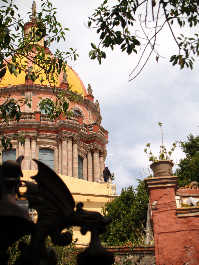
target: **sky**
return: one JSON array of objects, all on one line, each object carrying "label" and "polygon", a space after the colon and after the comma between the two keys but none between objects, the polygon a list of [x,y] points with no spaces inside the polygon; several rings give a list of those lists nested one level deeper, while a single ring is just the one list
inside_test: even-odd
[{"label": "sky", "polygon": [[[100,65],[95,61],[90,60],[88,56],[91,42],[96,42],[97,38],[95,31],[87,28],[88,15],[89,17],[101,1],[99,0],[76,0],[72,1],[60,0],[51,0],[57,9],[57,17],[64,27],[71,28],[65,43],[60,43],[57,47],[63,51],[69,47],[76,48],[79,54],[79,59],[75,62],[69,63],[79,75],[85,86],[91,84],[95,98],[99,100],[101,108],[102,120],[103,127],[109,131],[109,137],[108,152],[106,164],[115,175],[115,182],[117,189],[117,193],[120,193],[121,189],[132,185],[136,187],[137,183],[137,179],[143,179],[150,174],[150,164],[144,152],[145,145],[150,142],[154,153],[157,154],[161,143],[161,136],[158,122],[163,122],[164,140],[165,145],[170,149],[171,145],[174,141],[184,141],[189,134],[197,135],[199,128],[198,108],[199,91],[198,62],[195,66],[194,70],[181,70],[177,67],[173,67],[168,61],[169,56],[171,55],[175,48],[174,44],[171,37],[167,31],[162,32],[160,41],[158,43],[158,48],[160,52],[165,58],[160,58],[158,64],[153,57],[139,76],[134,80],[129,82],[129,74],[135,65],[138,58],[135,54],[128,56],[116,49],[114,52],[107,50],[107,59]],[[32,0],[16,0],[20,10],[27,12],[32,4]],[[184,155],[178,147],[172,156],[175,166]],[[36,0],[37,6],[39,6],[40,1]]]}]

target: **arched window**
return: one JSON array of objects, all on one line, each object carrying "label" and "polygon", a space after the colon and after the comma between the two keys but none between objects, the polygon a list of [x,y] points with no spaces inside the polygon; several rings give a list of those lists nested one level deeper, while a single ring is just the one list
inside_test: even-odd
[{"label": "arched window", "polygon": [[2,161],[4,162],[8,160],[16,160],[16,149],[9,149],[11,150],[3,151],[2,154]]},{"label": "arched window", "polygon": [[80,156],[78,156],[78,178],[83,179],[83,158]]},{"label": "arched window", "polygon": [[47,98],[43,99],[39,102],[39,107],[41,114],[45,114],[49,115],[53,113],[55,106],[54,102],[51,100],[53,99]]},{"label": "arched window", "polygon": [[82,117],[82,112],[78,109],[74,108],[73,110],[72,108],[72,111],[74,115],[74,116],[78,117]]},{"label": "arched window", "polygon": [[54,150],[47,148],[43,148],[39,149],[39,161],[43,162],[45,164],[51,168],[52,169],[54,169]]}]

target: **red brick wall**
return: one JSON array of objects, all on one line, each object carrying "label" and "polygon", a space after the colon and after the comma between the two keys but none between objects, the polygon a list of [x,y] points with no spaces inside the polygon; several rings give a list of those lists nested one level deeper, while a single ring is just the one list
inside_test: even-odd
[{"label": "red brick wall", "polygon": [[181,217],[177,216],[176,211],[175,191],[175,187],[161,186],[163,187],[156,187],[150,188],[150,200],[152,211],[152,218],[154,233],[155,248],[156,264],[159,265],[199,265],[199,216],[187,216]]}]

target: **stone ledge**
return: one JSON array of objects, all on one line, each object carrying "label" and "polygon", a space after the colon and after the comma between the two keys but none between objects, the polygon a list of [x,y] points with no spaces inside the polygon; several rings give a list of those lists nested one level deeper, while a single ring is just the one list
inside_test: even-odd
[{"label": "stone ledge", "polygon": [[176,209],[176,213],[177,217],[186,217],[199,216],[199,207],[195,207],[194,205],[194,207],[178,208]]},{"label": "stone ledge", "polygon": [[177,176],[164,176],[162,177],[158,177],[146,178],[145,181],[147,184],[149,188],[154,188],[159,187],[157,188],[166,187],[175,187],[177,183]]},{"label": "stone ledge", "polygon": [[[111,198],[113,199],[118,196],[116,195],[114,190],[113,189],[115,186],[115,184],[108,183],[104,182],[104,183],[95,182],[91,182],[86,180],[58,174],[62,180],[67,186],[72,194],[78,196],[78,195],[83,196],[90,196],[100,198],[100,197],[105,198]],[[33,180],[29,177],[36,175],[37,174],[37,170],[23,170],[23,173],[24,177],[22,180],[32,181],[30,180]]]},{"label": "stone ledge", "polygon": [[86,196],[97,197],[95,198],[100,197],[105,197],[114,199],[118,197],[120,195],[109,194],[111,195],[107,194],[102,194],[88,193],[74,192],[71,193],[74,195]]},{"label": "stone ledge", "polygon": [[113,247],[105,247],[107,251],[114,253],[126,254],[126,253],[143,254],[149,254],[154,255],[155,251],[155,248],[153,247],[132,247],[120,246],[118,246]]}]

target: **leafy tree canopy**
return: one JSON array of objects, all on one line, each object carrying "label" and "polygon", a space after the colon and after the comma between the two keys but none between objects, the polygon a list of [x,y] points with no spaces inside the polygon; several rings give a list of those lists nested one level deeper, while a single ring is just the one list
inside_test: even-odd
[{"label": "leafy tree canopy", "polygon": [[[170,61],[173,65],[179,65],[181,69],[185,67],[192,69],[194,61],[199,54],[199,37],[198,33],[199,13],[199,6],[197,0],[185,0],[187,1],[178,0],[104,0],[102,4],[98,7],[89,19],[88,26],[96,29],[100,40],[98,45],[91,43],[92,49],[89,54],[91,59],[97,59],[101,63],[102,59],[106,58],[105,48],[109,47],[113,50],[116,46],[120,47],[121,51],[130,54],[139,52],[140,58],[137,65],[130,75],[130,80],[134,79],[142,70],[152,54],[152,53],[156,53],[156,61],[158,61],[160,56],[157,47],[158,36],[167,25],[178,48],[178,53],[171,56]],[[184,30],[191,27],[191,31],[190,35],[184,35]]]},{"label": "leafy tree canopy", "polygon": [[[27,72],[27,77],[35,81],[36,79],[41,78],[41,74],[44,72],[50,84],[54,83],[55,76],[65,69],[65,64],[68,59],[76,59],[76,52],[71,48],[67,52],[56,51],[54,56],[46,56],[44,46],[48,47],[52,42],[58,42],[61,40],[65,40],[65,36],[67,28],[64,29],[56,17],[56,9],[49,0],[41,0],[41,10],[37,13],[35,1],[33,1],[32,12],[29,12],[30,18],[30,23],[32,26],[28,34],[25,34],[24,29],[27,21],[23,20],[14,0],[1,0],[0,19],[0,79],[5,75],[6,69],[16,76],[22,71]],[[27,66],[31,62],[39,68],[33,69]],[[44,38],[45,36],[45,45],[40,45],[40,40]],[[24,60],[25,57],[28,60]]]},{"label": "leafy tree canopy", "polygon": [[181,147],[186,156],[184,159],[181,159],[179,165],[178,163],[179,168],[177,169],[175,173],[178,177],[178,180],[179,186],[184,186],[188,184],[193,181],[198,181],[199,183],[199,136],[194,137],[192,134],[187,137],[187,141],[183,142],[181,142]]},{"label": "leafy tree canopy", "polygon": [[148,194],[145,186],[145,182],[139,180],[139,183],[136,189],[131,186],[125,189],[123,189],[119,197],[118,197],[111,202],[106,205],[104,209],[104,216],[109,216],[113,219],[111,223],[107,228],[106,233],[102,235],[102,239],[106,244],[111,245],[122,245],[129,241],[130,241],[135,245],[140,239],[143,235],[146,222],[147,215],[148,199]]},{"label": "leafy tree canopy", "polygon": [[[65,36],[68,29],[63,27],[56,17],[56,9],[49,0],[41,0],[41,7],[39,12],[36,12],[36,4],[33,0],[32,11],[28,13],[29,17],[29,24],[23,19],[14,0],[1,0],[0,3],[0,81],[8,71],[17,77],[22,71],[26,73],[26,79],[34,81],[38,78],[42,84],[44,75],[49,86],[51,86],[57,98],[53,109],[50,101],[42,102],[42,107],[45,109],[51,110],[49,114],[50,118],[55,118],[62,112],[67,113],[68,105],[66,102],[67,95],[55,87],[56,80],[60,73],[66,71],[66,64],[68,60],[76,60],[78,55],[73,48],[69,48],[68,51],[63,52],[59,50],[56,50],[53,56],[50,52],[46,52],[50,44],[65,40]],[[0,114],[1,122],[7,122],[10,118],[19,121],[21,116],[21,107],[25,104],[30,105],[29,99],[23,98],[17,100],[9,96],[0,106]],[[4,148],[6,149],[11,147],[10,140],[4,136],[1,142]],[[74,99],[76,96],[69,92],[70,98]],[[29,31],[25,32],[24,28],[30,25]],[[44,45],[40,43],[44,40]],[[34,67],[29,67],[31,63]]]}]

